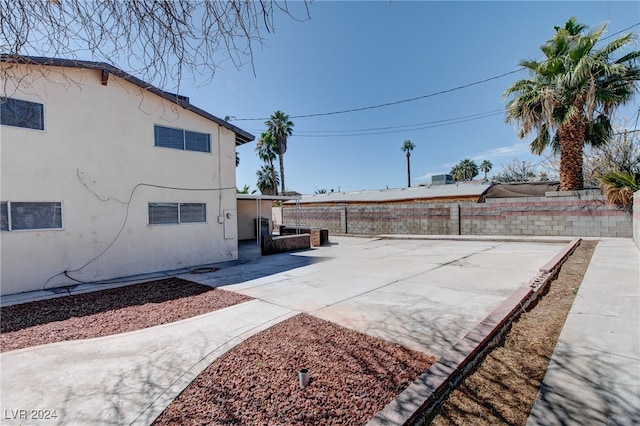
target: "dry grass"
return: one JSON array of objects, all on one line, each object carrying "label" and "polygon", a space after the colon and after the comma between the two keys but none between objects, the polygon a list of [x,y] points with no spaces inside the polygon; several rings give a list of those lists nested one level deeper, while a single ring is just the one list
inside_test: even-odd
[{"label": "dry grass", "polygon": [[583,241],[580,245],[563,265],[557,278],[552,282],[548,292],[533,309],[522,315],[518,321],[514,323],[506,338],[504,345],[493,350],[476,371],[464,381],[458,389],[454,391],[443,405],[438,416],[433,420],[432,425],[525,425],[558,338],[595,248],[597,241]]}]

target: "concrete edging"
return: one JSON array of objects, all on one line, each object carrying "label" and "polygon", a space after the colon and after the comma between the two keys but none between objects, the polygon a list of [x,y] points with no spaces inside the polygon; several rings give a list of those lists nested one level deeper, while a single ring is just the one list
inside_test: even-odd
[{"label": "concrete edging", "polygon": [[399,425],[419,425],[428,424],[435,416],[441,404],[449,395],[483,360],[490,351],[501,343],[508,332],[512,322],[516,319],[540,298],[546,291],[551,281],[556,277],[560,267],[580,243],[581,238],[575,238],[569,243],[555,256],[541,268],[539,274],[526,285],[519,288],[514,293],[447,352],[433,365],[368,422],[366,426]]}]

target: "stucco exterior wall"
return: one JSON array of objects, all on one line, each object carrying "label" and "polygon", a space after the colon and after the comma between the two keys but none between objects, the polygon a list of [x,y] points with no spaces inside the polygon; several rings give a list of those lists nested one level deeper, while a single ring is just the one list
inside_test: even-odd
[{"label": "stucco exterior wall", "polygon": [[[1,233],[1,294],[9,294],[76,283],[63,275],[65,271],[76,280],[88,282],[236,259],[237,255],[237,236],[235,186],[235,138],[233,133],[204,118],[170,103],[112,74],[106,86],[101,85],[101,71],[53,67],[45,78],[38,72],[27,76],[19,90],[8,86],[6,96],[44,104],[45,131],[1,126],[1,172],[0,197],[2,201],[63,202],[63,230],[14,231]],[[171,225],[148,225],[148,206],[149,202],[175,202],[206,203],[206,223]],[[185,151],[154,146],[154,124],[206,133],[211,137],[211,153]]]},{"label": "stucco exterior wall", "polygon": [[640,190],[634,193],[632,213],[633,217],[633,239],[640,250]]},{"label": "stucco exterior wall", "polygon": [[269,232],[272,233],[271,221],[272,213],[272,201],[262,200],[258,206],[257,201],[253,200],[238,200],[237,204],[238,206],[238,240],[245,240],[256,239],[255,226],[255,220],[259,212],[261,217],[269,219]]},{"label": "stucco exterior wall", "polygon": [[[550,193],[545,197],[488,199],[486,203],[431,203],[427,202],[348,204],[316,206],[303,203],[300,207],[300,224],[304,227],[319,227],[328,229],[332,233],[341,233],[369,235],[388,234],[445,235],[575,236],[590,237],[632,237],[631,215],[622,209],[610,207],[599,191],[582,191],[578,193]],[[286,205],[283,209],[284,224],[289,225],[295,224],[296,214],[295,205]]]}]

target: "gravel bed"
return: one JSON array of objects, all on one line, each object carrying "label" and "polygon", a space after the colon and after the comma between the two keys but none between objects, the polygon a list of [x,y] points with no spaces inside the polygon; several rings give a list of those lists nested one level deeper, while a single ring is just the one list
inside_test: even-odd
[{"label": "gravel bed", "polygon": [[249,300],[249,297],[175,278],[170,278],[146,283],[82,294],[32,302],[0,308],[0,352],[8,351],[47,343],[96,337],[132,331],[184,319],[220,309]]},{"label": "gravel bed", "polygon": [[[156,420],[155,425],[363,425],[436,361],[435,357],[380,340],[305,314],[300,314],[246,340],[215,361],[196,378],[165,410]],[[311,382],[305,389],[299,389],[298,371],[302,368],[309,369]]]}]

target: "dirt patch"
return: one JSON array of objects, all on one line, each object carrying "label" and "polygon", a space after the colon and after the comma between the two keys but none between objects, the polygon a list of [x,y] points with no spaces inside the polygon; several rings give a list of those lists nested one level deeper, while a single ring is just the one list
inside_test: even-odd
[{"label": "dirt patch", "polygon": [[175,278],[169,278],[140,284],[83,294],[32,302],[0,308],[0,352],[18,349],[42,344],[103,336],[132,331],[192,317],[252,299],[249,297]]},{"label": "dirt patch", "polygon": [[[214,362],[187,387],[156,420],[154,425],[258,425],[362,425],[394,398],[434,362],[434,357],[407,349],[399,345],[382,341],[305,314],[300,314],[248,339]],[[309,368],[311,381],[305,389],[299,389],[298,374],[299,368]]]},{"label": "dirt patch", "polygon": [[522,315],[518,321],[514,323],[506,338],[504,345],[491,352],[477,370],[462,383],[443,404],[439,414],[431,424],[436,425],[496,425],[500,424],[515,425],[525,425],[542,380],[545,374],[556,343],[596,246],[598,241],[583,241],[563,265],[556,280],[552,282],[548,292],[533,309]]}]

